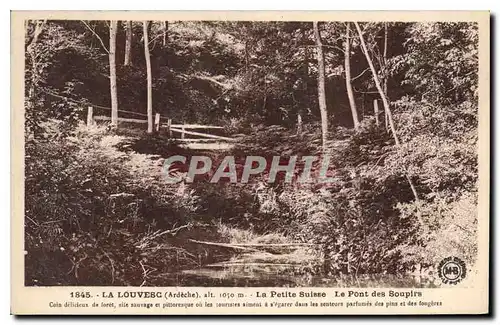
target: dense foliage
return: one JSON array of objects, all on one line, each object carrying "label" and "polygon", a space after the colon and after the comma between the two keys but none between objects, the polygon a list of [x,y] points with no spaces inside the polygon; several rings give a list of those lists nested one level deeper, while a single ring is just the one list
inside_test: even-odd
[{"label": "dense foliage", "polygon": [[[120,129],[109,132],[104,125],[88,129],[79,124],[89,103],[97,105],[95,114],[106,115],[110,100],[106,49],[109,31],[106,22],[49,21],[28,23],[26,33],[26,242],[26,284],[82,284],[165,285],[174,270],[199,266],[221,252],[207,254],[201,247],[189,244],[188,238],[227,240],[219,232],[221,224],[262,234],[278,233],[296,241],[317,244],[312,251],[317,260],[308,272],[325,275],[385,273],[402,274],[423,266],[432,268],[442,258],[453,253],[473,265],[476,257],[477,194],[478,36],[475,23],[425,23],[363,24],[363,32],[380,78],[385,84],[401,145],[396,147],[393,134],[373,114],[373,99],[380,99],[357,38],[353,36],[351,59],[355,100],[362,121],[359,131],[354,131],[346,92],[343,49],[345,23],[321,23],[326,63],[328,113],[331,121],[328,148],[336,182],[332,184],[267,183],[265,172],[246,184],[200,182],[168,184],[163,180],[162,159],[180,153],[189,156],[197,153],[181,148],[164,134],[133,133]],[[229,153],[241,158],[249,155],[286,156],[322,155],[317,88],[317,64],[311,22],[169,22],[167,30],[159,21],[149,25],[153,81],[153,110],[176,121],[223,124],[226,133],[240,137],[237,146],[229,152],[209,153],[216,160]],[[132,65],[122,65],[126,31],[119,29],[117,45],[119,109],[144,113],[146,109],[146,75],[141,24],[133,22]],[[300,135],[295,130],[298,113],[305,123]],[[388,38],[389,49],[384,51],[384,37]],[[40,34],[33,41],[38,25]],[[408,179],[416,186],[412,191]]]}]

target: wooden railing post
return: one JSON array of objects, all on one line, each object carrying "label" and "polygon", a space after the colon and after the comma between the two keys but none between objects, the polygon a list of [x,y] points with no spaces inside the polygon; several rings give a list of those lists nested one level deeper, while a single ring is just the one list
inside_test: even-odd
[{"label": "wooden railing post", "polygon": [[297,136],[301,137],[302,131],[302,118],[300,112],[297,117]]},{"label": "wooden railing post", "polygon": [[160,128],[160,113],[156,113],[155,118],[155,128],[156,132],[159,132]]},{"label": "wooden railing post", "polygon": [[170,139],[171,137],[172,139],[172,130],[171,132],[172,119],[170,118],[168,118],[167,123],[167,131]]},{"label": "wooden railing post", "polygon": [[374,112],[376,124],[377,128],[378,127],[380,123],[379,118],[379,110],[378,101],[376,98],[374,101]]},{"label": "wooden railing post", "polygon": [[[185,132],[184,134],[185,130],[185,127],[183,126],[182,125],[181,132],[182,130],[181,135],[181,139],[184,139],[185,137]],[[184,125],[184,122],[183,123]]]},{"label": "wooden railing post", "polygon": [[92,106],[88,106],[87,119],[87,127],[91,127],[89,126],[93,125],[93,108]]}]

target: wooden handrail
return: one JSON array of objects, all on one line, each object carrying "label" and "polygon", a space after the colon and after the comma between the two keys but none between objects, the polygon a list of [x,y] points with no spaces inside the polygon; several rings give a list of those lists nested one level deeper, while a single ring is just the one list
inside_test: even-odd
[{"label": "wooden handrail", "polygon": [[182,130],[174,128],[171,127],[170,130],[174,132],[177,132],[183,134],[195,135],[208,138],[224,140],[229,141],[234,141],[234,139],[226,137],[213,135],[190,131]]},{"label": "wooden handrail", "polygon": [[[119,122],[123,122],[140,123],[145,124],[149,122],[147,120],[143,120],[130,118],[123,118],[119,117],[118,120]],[[111,120],[111,118],[107,116],[94,116],[94,119],[97,120]]]},{"label": "wooden handrail", "polygon": [[[225,127],[219,126],[206,125],[194,124],[172,124],[171,119],[167,119],[167,125],[161,125],[160,119],[160,115],[158,112],[155,117],[155,128],[158,132],[160,127],[165,128],[169,131],[170,138],[173,131],[174,132],[181,133],[181,139],[175,139],[184,142],[207,142],[217,140],[230,141],[228,142],[237,141],[231,138],[217,135],[207,134],[198,132],[190,131],[185,130],[188,129],[222,129]],[[99,120],[104,121],[108,121],[112,119],[107,116],[93,116],[93,110],[90,106],[88,109],[87,124],[90,125],[95,121]],[[127,122],[134,123],[147,124],[148,120],[137,119],[133,118],[125,118],[119,117],[117,122]],[[201,139],[184,139],[186,134],[191,135],[202,137]]]},{"label": "wooden handrail", "polygon": [[173,140],[181,142],[215,142],[218,140],[216,139],[210,139],[192,138],[187,138],[183,139],[175,138]]},{"label": "wooden handrail", "polygon": [[222,129],[225,127],[219,126],[215,126],[192,124],[172,124],[169,126],[176,128],[181,128],[183,127],[187,129]]}]

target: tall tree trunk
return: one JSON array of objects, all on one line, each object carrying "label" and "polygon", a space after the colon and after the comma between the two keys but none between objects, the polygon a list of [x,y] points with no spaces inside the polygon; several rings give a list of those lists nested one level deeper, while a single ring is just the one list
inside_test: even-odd
[{"label": "tall tree trunk", "polygon": [[163,47],[166,47],[168,42],[168,21],[164,21],[162,22],[163,28]]},{"label": "tall tree trunk", "polygon": [[[375,84],[383,103],[385,112],[386,112],[391,130],[394,139],[397,147],[400,147],[400,142],[396,132],[395,126],[393,120],[392,114],[387,97],[383,90],[378,76],[374,66],[372,60],[369,55],[367,47],[361,30],[358,23],[354,22],[358,33],[363,51],[372,73]],[[413,182],[407,173],[404,173],[408,181],[416,201],[420,200]]]},{"label": "tall tree trunk", "polygon": [[[46,21],[38,20],[34,22],[34,27],[33,36],[30,42],[26,48],[26,52],[31,63],[31,73],[30,84],[28,92],[28,102],[33,105],[34,100],[35,88],[38,83],[39,77],[39,71],[36,52],[34,47],[38,42],[39,37],[43,29],[45,22]],[[29,24],[29,21],[26,23]]]},{"label": "tall tree trunk", "polygon": [[244,50],[245,66],[245,72],[248,72],[249,68],[249,53],[248,44],[248,40],[245,40],[244,46]]},{"label": "tall tree trunk", "polygon": [[132,41],[132,22],[130,21],[126,21],[125,26],[126,24],[126,36],[124,64],[126,66],[131,65],[132,63],[131,53]]},{"label": "tall tree trunk", "polygon": [[[384,24],[384,45],[383,54],[384,74],[383,85],[384,93],[388,95],[387,82],[388,84],[387,65],[387,59],[388,39],[388,25],[386,21]],[[388,131],[389,127],[389,126],[387,114],[385,114],[385,126]]]},{"label": "tall tree trunk", "polygon": [[148,35],[152,35],[152,27],[154,22],[152,21],[148,21],[148,25],[147,27],[148,33],[147,33]]},{"label": "tall tree trunk", "polygon": [[[26,111],[29,118],[26,119],[26,124],[28,128],[35,138],[39,123],[36,118],[37,114],[34,112],[35,108],[36,98],[36,89],[40,80],[38,63],[36,50],[35,47],[42,32],[45,24],[45,20],[38,20],[34,22],[34,27],[33,36],[30,42],[26,48],[26,53],[29,60],[31,64],[31,70],[30,68],[31,75],[28,86],[28,92],[26,100]],[[25,23],[30,25],[30,20]]]},{"label": "tall tree trunk", "polygon": [[304,58],[303,65],[304,83],[304,91],[307,92],[307,83],[309,75],[309,61],[310,59],[309,48],[310,47],[306,46],[304,48]]},{"label": "tall tree trunk", "polygon": [[345,53],[345,72],[346,86],[349,102],[353,120],[354,128],[357,132],[359,129],[359,122],[356,104],[355,101],[351,81],[350,55],[350,23],[346,23],[346,38],[344,51]]},{"label": "tall tree trunk", "polygon": [[317,51],[318,71],[318,99],[320,112],[321,116],[322,134],[322,142],[323,152],[327,152],[328,126],[327,107],[326,102],[325,79],[325,65],[324,58],[323,47],[319,30],[318,26],[318,22],[313,22],[314,35],[316,44]]},{"label": "tall tree trunk", "polygon": [[384,72],[383,85],[384,92],[387,94],[387,83],[388,79],[387,72],[387,59],[388,39],[388,29],[387,22],[385,22],[384,25],[384,40],[383,59],[383,63],[384,67],[383,68]]},{"label": "tall tree trunk", "polygon": [[[298,96],[299,100],[298,105],[299,105],[298,110],[298,116],[301,122],[306,112],[306,108],[308,107],[310,100],[308,96],[308,92],[309,70],[309,47],[305,45],[304,50],[304,58],[302,64],[302,86],[300,90],[302,94]],[[307,42],[307,34],[305,28],[302,35],[303,39],[302,41],[305,43]]]},{"label": "tall tree trunk", "polygon": [[148,128],[147,132],[152,134],[153,130],[153,122],[152,99],[152,83],[151,68],[151,64],[149,48],[148,25],[148,21],[143,21],[144,44],[144,49],[147,71],[147,110],[148,124]]},{"label": "tall tree trunk", "polygon": [[118,103],[117,92],[116,69],[116,38],[118,25],[118,21],[110,21],[109,31],[110,31],[109,59],[110,73],[110,82],[111,104],[111,126],[116,127],[118,126]]},{"label": "tall tree trunk", "polygon": [[[168,39],[169,35],[168,34],[169,25],[168,21],[163,21],[163,46],[164,50],[166,48],[168,43]],[[167,68],[169,64],[168,60],[168,56],[165,56],[165,66],[167,66]],[[167,110],[168,108],[165,104],[163,108],[165,110]]]}]

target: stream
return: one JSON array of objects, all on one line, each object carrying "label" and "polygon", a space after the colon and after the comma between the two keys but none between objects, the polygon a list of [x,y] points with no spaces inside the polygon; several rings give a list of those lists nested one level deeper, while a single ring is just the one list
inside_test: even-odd
[{"label": "stream", "polygon": [[389,274],[351,275],[345,275],[334,277],[311,273],[309,265],[312,261],[312,255],[300,248],[289,252],[277,253],[271,253],[263,251],[257,251],[237,253],[230,258],[216,263],[205,264],[197,268],[184,270],[168,275],[170,281],[175,282],[177,286],[203,286],[226,287],[356,287],[360,288],[367,287],[425,288],[439,287],[437,278],[433,276],[410,275],[398,276]]}]

